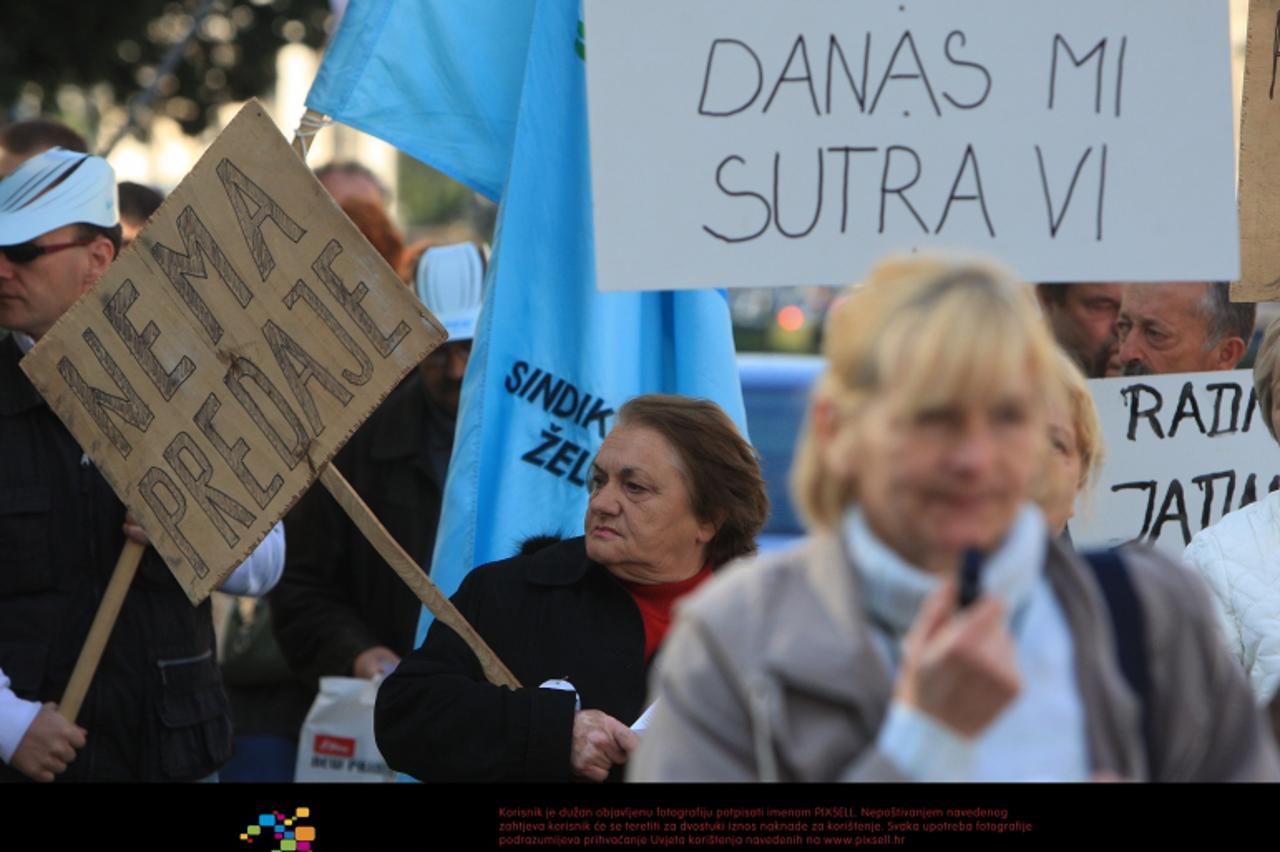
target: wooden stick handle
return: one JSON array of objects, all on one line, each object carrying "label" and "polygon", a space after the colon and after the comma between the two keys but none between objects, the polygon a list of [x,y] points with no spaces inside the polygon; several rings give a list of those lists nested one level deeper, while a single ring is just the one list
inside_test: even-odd
[{"label": "wooden stick handle", "polygon": [[127,538],[112,574],[59,706],[59,714],[66,720],[74,723],[82,705],[141,559],[146,546]]},{"label": "wooden stick handle", "polygon": [[330,463],[320,470],[319,479],[365,537],[436,618],[456,631],[476,655],[489,682],[513,688],[520,688],[520,683],[452,603],[428,577],[417,563],[397,543],[343,476]]}]

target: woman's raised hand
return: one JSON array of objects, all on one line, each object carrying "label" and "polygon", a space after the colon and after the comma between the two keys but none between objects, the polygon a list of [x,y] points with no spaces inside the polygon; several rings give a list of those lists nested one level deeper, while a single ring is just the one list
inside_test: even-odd
[{"label": "woman's raised hand", "polygon": [[1021,687],[1012,639],[1006,627],[1004,607],[1000,599],[986,595],[964,610],[956,610],[956,584],[949,579],[926,599],[905,639],[903,656],[893,698],[922,712],[964,737],[973,738],[982,732],[1017,695]]}]

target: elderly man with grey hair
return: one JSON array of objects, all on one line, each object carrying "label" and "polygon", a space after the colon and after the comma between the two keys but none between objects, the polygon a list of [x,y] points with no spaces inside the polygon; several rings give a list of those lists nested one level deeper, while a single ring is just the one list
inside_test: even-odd
[{"label": "elderly man with grey hair", "polygon": [[1141,375],[1226,370],[1234,369],[1247,352],[1256,317],[1256,306],[1251,303],[1231,303],[1227,282],[1158,282],[1125,285],[1117,323],[1118,351],[1111,367],[1126,375]]}]

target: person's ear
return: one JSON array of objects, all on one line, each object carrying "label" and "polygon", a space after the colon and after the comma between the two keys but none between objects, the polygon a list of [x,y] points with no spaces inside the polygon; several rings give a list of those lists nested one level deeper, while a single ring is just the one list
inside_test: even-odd
[{"label": "person's ear", "polygon": [[87,290],[97,282],[114,260],[115,256],[113,244],[108,238],[99,236],[86,246],[89,262],[85,275],[85,280],[82,285],[82,292]]},{"label": "person's ear", "polygon": [[698,544],[703,545],[708,544],[715,536],[724,523],[726,516],[723,511],[718,511],[713,519],[705,520],[700,520],[698,526],[696,540]]},{"label": "person's ear", "polygon": [[1224,339],[1216,346],[1213,356],[1216,369],[1225,370],[1234,369],[1247,352],[1247,345],[1243,339],[1239,337],[1232,336]]},{"label": "person's ear", "polygon": [[715,522],[707,521],[703,521],[698,524],[695,540],[699,545],[706,545],[713,539],[718,531],[720,524]]},{"label": "person's ear", "polygon": [[822,463],[841,479],[850,480],[854,477],[853,460],[857,455],[855,448],[857,441],[855,425],[842,415],[839,405],[829,399],[818,398],[814,402],[811,409],[811,428],[818,456]]},{"label": "person's ear", "polygon": [[820,448],[825,452],[826,448],[834,441],[839,428],[838,415],[835,405],[830,399],[818,398],[813,401],[810,414],[811,423],[814,436]]}]

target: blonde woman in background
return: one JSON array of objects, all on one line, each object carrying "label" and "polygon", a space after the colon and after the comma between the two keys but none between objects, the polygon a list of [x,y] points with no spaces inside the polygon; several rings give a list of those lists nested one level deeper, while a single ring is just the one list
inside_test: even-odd
[{"label": "blonde woman in background", "polygon": [[1085,377],[1071,357],[1061,350],[1055,360],[1056,378],[1062,388],[1061,399],[1052,400],[1048,410],[1048,430],[1049,447],[1036,499],[1044,513],[1050,534],[1070,543],[1067,522],[1074,516],[1077,500],[1096,480],[1101,468],[1104,454],[1100,420]]}]

